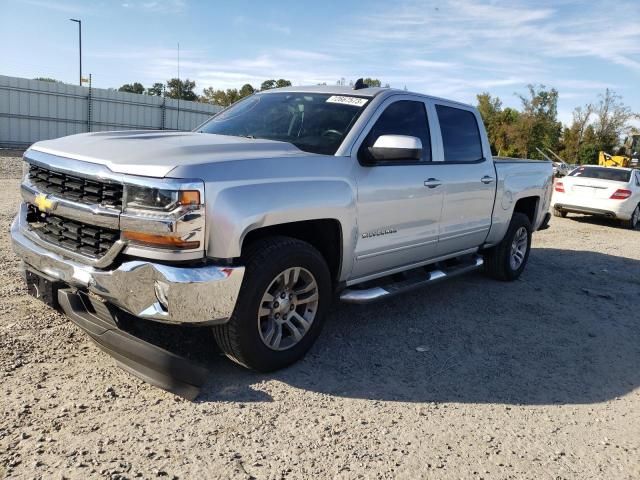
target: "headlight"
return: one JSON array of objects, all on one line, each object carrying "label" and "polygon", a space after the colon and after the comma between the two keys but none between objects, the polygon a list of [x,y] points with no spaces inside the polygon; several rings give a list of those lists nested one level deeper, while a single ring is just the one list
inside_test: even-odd
[{"label": "headlight", "polygon": [[124,210],[120,217],[120,226],[123,238],[132,246],[142,246],[154,249],[183,250],[197,250],[203,248],[205,231],[204,200],[204,184],[200,181],[180,181],[170,179],[166,180],[141,180],[139,184],[125,184],[124,197]]},{"label": "headlight", "polygon": [[150,210],[156,212],[170,212],[181,206],[186,207],[200,205],[200,192],[196,190],[171,190],[131,185],[126,185],[126,195],[125,210],[129,209],[140,210]]}]

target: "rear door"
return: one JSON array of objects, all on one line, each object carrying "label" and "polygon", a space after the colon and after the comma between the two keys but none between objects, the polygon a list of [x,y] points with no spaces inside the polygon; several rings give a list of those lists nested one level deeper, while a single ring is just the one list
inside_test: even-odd
[{"label": "rear door", "polygon": [[439,134],[437,139],[442,157],[442,165],[447,167],[442,169],[439,177],[444,188],[444,198],[437,252],[439,256],[474,248],[483,244],[490,229],[496,190],[497,175],[481,119],[474,108],[435,100],[430,106],[440,128],[435,129]]}]

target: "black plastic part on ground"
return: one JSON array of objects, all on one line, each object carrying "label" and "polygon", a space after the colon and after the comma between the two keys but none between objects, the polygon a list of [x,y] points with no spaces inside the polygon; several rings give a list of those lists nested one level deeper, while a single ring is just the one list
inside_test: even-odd
[{"label": "black plastic part on ground", "polygon": [[66,315],[77,325],[87,333],[98,346],[113,357],[121,368],[153,385],[190,400],[195,399],[208,376],[208,370],[191,362],[185,358],[170,352],[135,336],[119,327],[113,310],[100,301],[91,299],[88,295],[69,289],[59,289],[58,294],[58,303]]}]

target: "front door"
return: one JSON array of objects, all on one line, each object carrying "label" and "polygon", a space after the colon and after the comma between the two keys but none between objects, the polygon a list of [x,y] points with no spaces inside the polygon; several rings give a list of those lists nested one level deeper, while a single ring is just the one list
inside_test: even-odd
[{"label": "front door", "polygon": [[[403,96],[390,99],[382,104],[370,123],[370,128],[358,150],[357,190],[358,232],[352,278],[356,279],[376,275],[390,270],[434,257],[436,254],[443,197],[443,187],[436,181],[430,181],[440,177],[441,166],[432,162],[431,138],[426,111],[426,104],[420,100],[410,100]],[[422,143],[421,160],[375,162],[368,154],[368,149],[380,135],[405,135],[419,138]]]}]

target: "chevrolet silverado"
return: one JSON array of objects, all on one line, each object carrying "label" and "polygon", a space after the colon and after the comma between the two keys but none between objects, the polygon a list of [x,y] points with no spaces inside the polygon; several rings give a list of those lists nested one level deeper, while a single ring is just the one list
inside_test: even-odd
[{"label": "chevrolet silverado", "polygon": [[479,268],[499,280],[516,280],[527,264],[533,232],[547,227],[552,189],[552,164],[546,161],[493,158],[480,114],[473,106],[391,88],[369,88],[358,82],[355,87],[292,87],[259,92],[218,113],[194,131],[125,131],[85,133],[36,143],[24,153],[23,202],[11,230],[14,249],[22,261],[29,291],[65,313],[123,365],[153,383],[171,389],[170,370],[180,370],[181,364],[138,342],[119,326],[123,318],[212,328],[219,348],[231,359],[254,370],[269,371],[287,366],[303,356],[317,339],[332,299],[364,304]]}]

